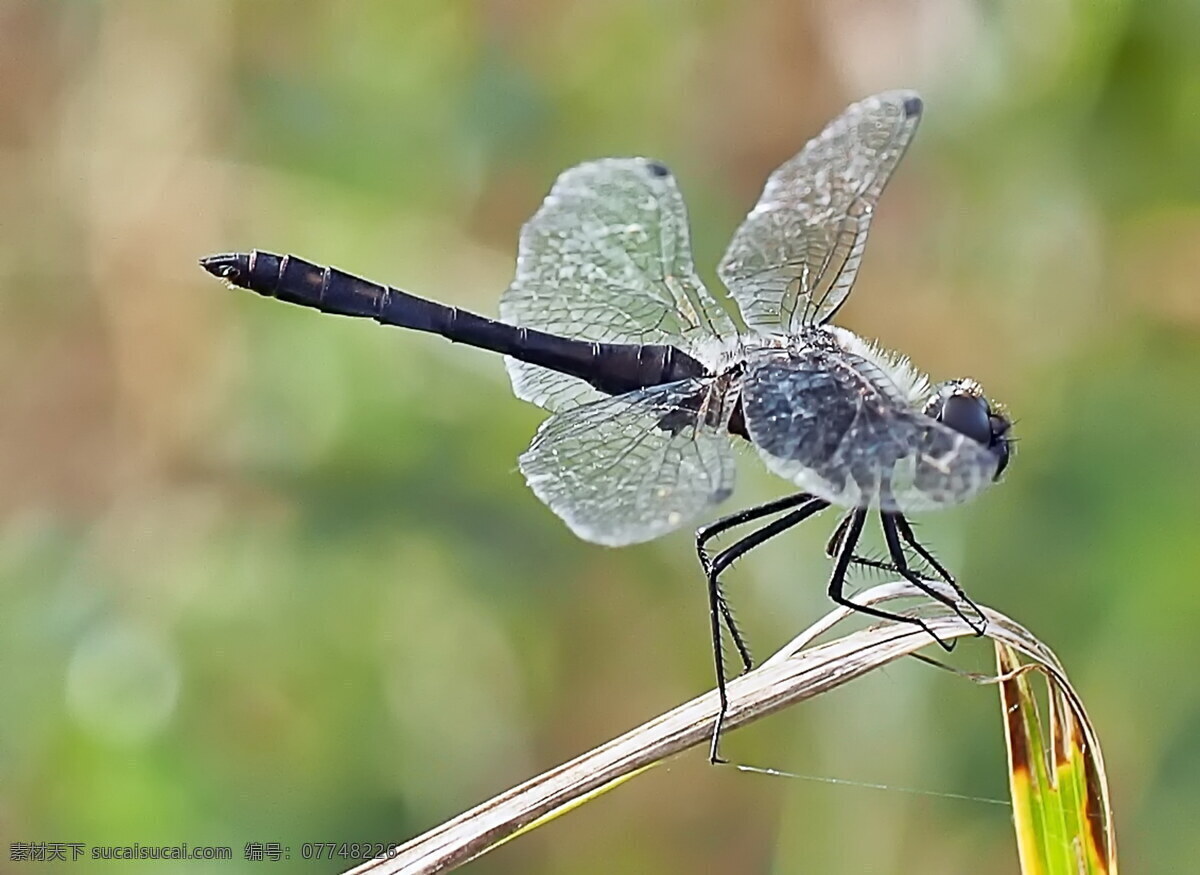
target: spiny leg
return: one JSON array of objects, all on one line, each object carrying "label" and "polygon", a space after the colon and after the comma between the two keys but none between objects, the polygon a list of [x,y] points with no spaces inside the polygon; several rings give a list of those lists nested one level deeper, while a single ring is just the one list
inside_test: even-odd
[{"label": "spiny leg", "polygon": [[[892,563],[857,555],[853,555],[850,561],[850,565],[880,570],[903,576],[904,571]],[[915,574],[923,579],[926,579],[919,573],[909,569],[909,572]]]},{"label": "spiny leg", "polygon": [[737,624],[735,616],[724,594],[718,587],[717,596],[720,612],[736,649],[743,664],[743,673],[748,672],[753,666],[753,657],[748,645]]},{"label": "spiny leg", "polygon": [[[798,493],[730,514],[700,528],[696,531],[696,549],[699,560],[707,577],[712,564],[706,548],[711,540],[729,529],[796,506],[813,498],[808,493]],[[752,657],[723,593],[718,586],[717,593],[717,605],[746,671],[753,667]]]},{"label": "spiny leg", "polygon": [[718,519],[698,529],[696,533],[696,547],[699,558],[706,571],[710,564],[706,546],[712,539],[730,529],[775,513],[790,509],[811,500],[813,496],[807,493],[797,493],[744,509]]},{"label": "spiny leg", "polygon": [[953,649],[954,641],[942,640],[921,618],[901,615],[851,601],[844,593],[845,575],[854,557],[854,549],[862,533],[868,511],[863,507],[851,511],[848,515],[843,536],[839,541],[835,564],[828,586],[829,597],[836,603],[843,606],[880,619],[917,625],[925,631],[941,646],[948,651]]},{"label": "spiny leg", "polygon": [[969,606],[981,621],[981,625],[977,627],[963,616],[960,610],[956,607],[956,613],[975,629],[978,635],[982,635],[988,622],[986,617],[978,606],[965,592],[950,573],[933,555],[930,551],[917,541],[912,527],[903,514],[897,512],[893,514],[896,528],[900,536],[954,591],[965,604]]},{"label": "spiny leg", "polygon": [[[892,562],[886,562],[855,555],[850,557],[850,564],[899,574],[936,600],[948,606],[978,634],[982,634],[987,621],[978,607],[961,588],[949,573],[926,548],[917,542],[911,526],[901,513],[895,512],[881,512],[881,521]],[[910,568],[897,539],[897,534],[907,542],[922,559],[942,578],[982,621],[983,626],[977,625],[964,615],[958,603],[926,585],[929,577]],[[839,551],[852,515],[846,515],[838,525],[827,544],[826,551],[831,558]]]},{"label": "spiny leg", "polygon": [[[848,514],[840,520],[826,545],[826,555],[833,559],[838,554],[848,526],[852,516]],[[894,564],[854,554],[850,559],[850,565],[858,566],[881,570],[897,574],[903,574],[902,570]],[[911,572],[922,576],[917,572]]]},{"label": "spiny leg", "polygon": [[840,520],[827,543],[826,548],[826,554],[829,558],[833,558],[840,552],[843,539],[852,517],[852,514],[848,514]]},{"label": "spiny leg", "polygon": [[916,587],[937,601],[947,606],[978,634],[982,634],[982,629],[977,628],[964,614],[957,600],[930,586],[924,578],[908,569],[906,556],[902,546],[895,518],[897,513],[881,510],[880,520],[889,553],[900,574]]},{"label": "spiny leg", "polygon": [[[709,564],[707,573],[713,652],[718,685],[719,709],[715,722],[710,747],[710,763],[724,762],[718,755],[720,734],[728,706],[721,637],[720,614],[722,599],[720,594],[719,575],[737,559],[753,548],[795,526],[828,506],[828,502],[805,494],[806,503],[797,509],[751,533],[720,552]],[[765,511],[760,516],[766,515],[772,511]]]}]

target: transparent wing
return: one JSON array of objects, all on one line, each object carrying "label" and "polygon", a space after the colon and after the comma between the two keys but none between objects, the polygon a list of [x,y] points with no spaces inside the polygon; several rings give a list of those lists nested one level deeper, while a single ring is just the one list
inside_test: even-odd
[{"label": "transparent wing", "polygon": [[[605,159],[583,164],[562,173],[538,211],[523,228],[520,239],[516,276],[500,300],[500,316],[506,322],[566,336],[600,342],[673,344],[691,353],[704,339],[733,337],[737,332],[729,316],[704,288],[693,269],[685,205],[673,177],[663,165],[645,158]],[[563,409],[603,397],[582,381],[509,359],[507,363],[516,395],[548,409]]]},{"label": "transparent wing", "polygon": [[893,91],[872,96],[852,105],[771,175],[757,204],[736,232],[719,268],[719,275],[737,301],[747,326],[765,333],[796,333],[801,324],[825,323],[847,297],[856,276],[876,202],[914,134],[923,107],[919,97],[912,91]]},{"label": "transparent wing", "polygon": [[600,400],[550,417],[540,428],[527,451],[520,458],[520,467],[534,493],[584,540],[615,546],[651,540],[675,529],[730,494],[734,481],[734,459],[726,430],[729,410],[722,411],[712,381],[686,380]]},{"label": "transparent wing", "polygon": [[743,408],[748,432],[769,470],[840,506],[879,506],[886,510],[920,511],[968,501],[993,481],[998,459],[984,446],[910,407],[892,383],[870,361],[848,354],[813,349],[763,351],[748,359],[742,387]]}]

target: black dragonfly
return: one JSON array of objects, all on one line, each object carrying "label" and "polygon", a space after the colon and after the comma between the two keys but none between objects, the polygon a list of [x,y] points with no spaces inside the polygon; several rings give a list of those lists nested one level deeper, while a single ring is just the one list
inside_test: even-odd
[{"label": "black dragonfly", "polygon": [[[541,207],[521,231],[515,279],[501,297],[499,322],[301,259],[259,251],[209,256],[202,267],[233,285],[304,306],[426,332],[504,354],[515,395],[553,412],[518,461],[532,491],[586,541],[615,546],[647,541],[681,527],[730,495],[735,481],[731,437],[750,441],[770,470],[799,487],[798,493],[729,515],[697,530],[696,548],[707,579],[712,641],[721,707],[709,752],[714,763],[727,700],[721,636],[724,623],[747,671],[753,662],[719,584],[720,573],[749,550],[833,505],[847,509],[826,548],[834,564],[827,588],[831,600],[875,617],[926,626],[921,619],[854,603],[844,592],[848,569],[864,565],[896,573],[946,604],[982,634],[985,619],[948,572],[915,537],[907,514],[966,502],[998,478],[1011,456],[1010,421],[969,378],[933,385],[905,359],[830,323],[854,285],[877,200],[917,129],[923,103],[914,92],[893,90],[854,103],[770,177],[756,205],[736,232],[717,272],[741,311],[743,331],[696,277],[685,209],[676,181],[663,163],[638,157],[587,162],[561,173]],[[875,513],[882,528],[888,557],[874,558],[856,552],[869,514]],[[777,514],[777,518],[710,557],[706,547],[721,532]],[[957,600],[928,583],[936,575],[954,590]]]}]

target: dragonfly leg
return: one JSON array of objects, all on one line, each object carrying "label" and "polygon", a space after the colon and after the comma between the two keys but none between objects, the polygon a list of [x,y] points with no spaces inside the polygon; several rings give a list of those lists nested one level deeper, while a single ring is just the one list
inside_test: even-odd
[{"label": "dragonfly leg", "polygon": [[[850,565],[863,567],[880,570],[896,574],[905,574],[902,570],[893,563],[862,556],[856,554],[850,558]],[[913,571],[909,568],[909,573],[915,574],[923,579],[928,579],[918,572]]]},{"label": "dragonfly leg", "polygon": [[[720,758],[718,750],[720,735],[728,706],[721,636],[721,617],[725,615],[727,623],[731,616],[722,612],[723,598],[720,591],[719,575],[745,553],[773,537],[792,528],[829,505],[826,501],[805,494],[773,502],[773,510],[762,510],[766,505],[742,513],[738,522],[747,522],[757,517],[748,514],[759,510],[758,518],[802,502],[798,508],[742,538],[716,555],[707,565],[706,570],[710,607],[710,623],[720,705],[711,740],[709,758],[712,763],[725,762]],[[698,546],[705,539],[698,534]],[[739,524],[731,521],[724,528]],[[743,653],[745,659],[749,653]]]},{"label": "dragonfly leg", "polygon": [[979,618],[979,626],[964,616],[958,605],[953,606],[956,613],[975,630],[978,635],[982,635],[987,625],[987,619],[979,607],[965,592],[946,568],[935,558],[931,552],[916,539],[912,526],[902,514],[894,512],[891,516],[898,534],[954,591],[959,598]]},{"label": "dragonfly leg", "polygon": [[907,563],[907,558],[902,547],[894,513],[884,511],[879,515],[889,553],[898,573],[919,589],[934,599],[950,608],[978,634],[982,634],[982,629],[977,627],[964,614],[957,600],[929,586],[927,580],[909,569]]},{"label": "dragonfly leg", "polygon": [[[850,557],[850,565],[875,569],[897,574],[904,574],[901,568],[891,562],[884,561],[863,556],[856,553]],[[842,542],[851,519],[851,515],[847,514],[839,522],[826,545],[826,553],[828,557],[835,558],[840,550]],[[925,575],[910,568],[908,571],[924,579],[930,579]]]},{"label": "dragonfly leg", "polygon": [[696,547],[699,558],[706,571],[710,564],[707,546],[712,539],[732,528],[805,503],[814,497],[809,493],[797,493],[744,509],[720,518],[698,529],[696,533]]},{"label": "dragonfly leg", "polygon": [[[810,500],[812,496],[806,493],[799,493],[739,511],[721,518],[698,529],[696,533],[696,550],[698,558],[707,577],[712,564],[707,547],[709,542],[727,530],[791,508]],[[744,671],[750,670],[754,664],[747,645],[736,624],[733,612],[718,584],[716,595],[716,603],[742,661]]]},{"label": "dragonfly leg", "polygon": [[753,658],[748,645],[738,626],[733,611],[718,583],[716,590],[716,595],[720,612],[743,665],[743,674],[753,668]]},{"label": "dragonfly leg", "polygon": [[722,602],[718,587],[713,579],[708,577],[708,586],[710,609],[710,622],[719,700],[719,707],[710,744],[709,760],[712,765],[728,762],[719,756],[718,745],[723,722],[728,709],[728,701],[722,649],[722,634],[721,621],[718,607]]},{"label": "dragonfly leg", "polygon": [[866,520],[867,508],[857,508],[848,513],[844,534],[840,541],[834,568],[828,586],[829,597],[837,604],[880,619],[913,624],[923,629],[944,649],[948,651],[952,650],[955,644],[954,640],[942,640],[921,618],[902,615],[851,601],[845,594],[844,590],[846,573],[854,557],[854,550],[861,535]]}]

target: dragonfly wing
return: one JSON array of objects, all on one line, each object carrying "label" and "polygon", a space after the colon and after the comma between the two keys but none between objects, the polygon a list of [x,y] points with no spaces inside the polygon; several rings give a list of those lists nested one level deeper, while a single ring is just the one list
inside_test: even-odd
[{"label": "dragonfly wing", "polygon": [[[729,315],[701,284],[693,266],[686,211],[673,175],[660,163],[642,158],[590,161],[562,173],[538,211],[524,227],[520,238],[516,277],[500,299],[500,318],[512,324],[579,339],[601,342],[672,344],[693,355],[711,338],[733,338],[737,332]],[[566,409],[603,396],[582,381],[510,359],[506,361],[516,395],[551,410]]]},{"label": "dragonfly wing", "polygon": [[734,459],[727,432],[729,411],[712,380],[686,380],[603,399],[553,415],[541,426],[527,451],[520,458],[520,467],[534,493],[579,536],[588,541],[615,546],[651,540],[677,528],[729,495],[734,485]]},{"label": "dragonfly wing", "polygon": [[988,448],[911,407],[900,391],[872,362],[852,354],[812,348],[762,351],[748,358],[742,389],[743,408],[748,434],[769,469],[804,489],[841,506],[855,507],[876,506],[906,512],[933,509],[968,501],[993,481],[998,460]]},{"label": "dragonfly wing", "polygon": [[876,202],[915,132],[923,108],[919,97],[912,91],[893,91],[872,96],[850,106],[797,154],[772,173],[755,208],[737,230],[719,267],[719,275],[736,300],[747,325],[761,332],[795,334],[801,325],[826,323],[849,294],[859,266]]}]

